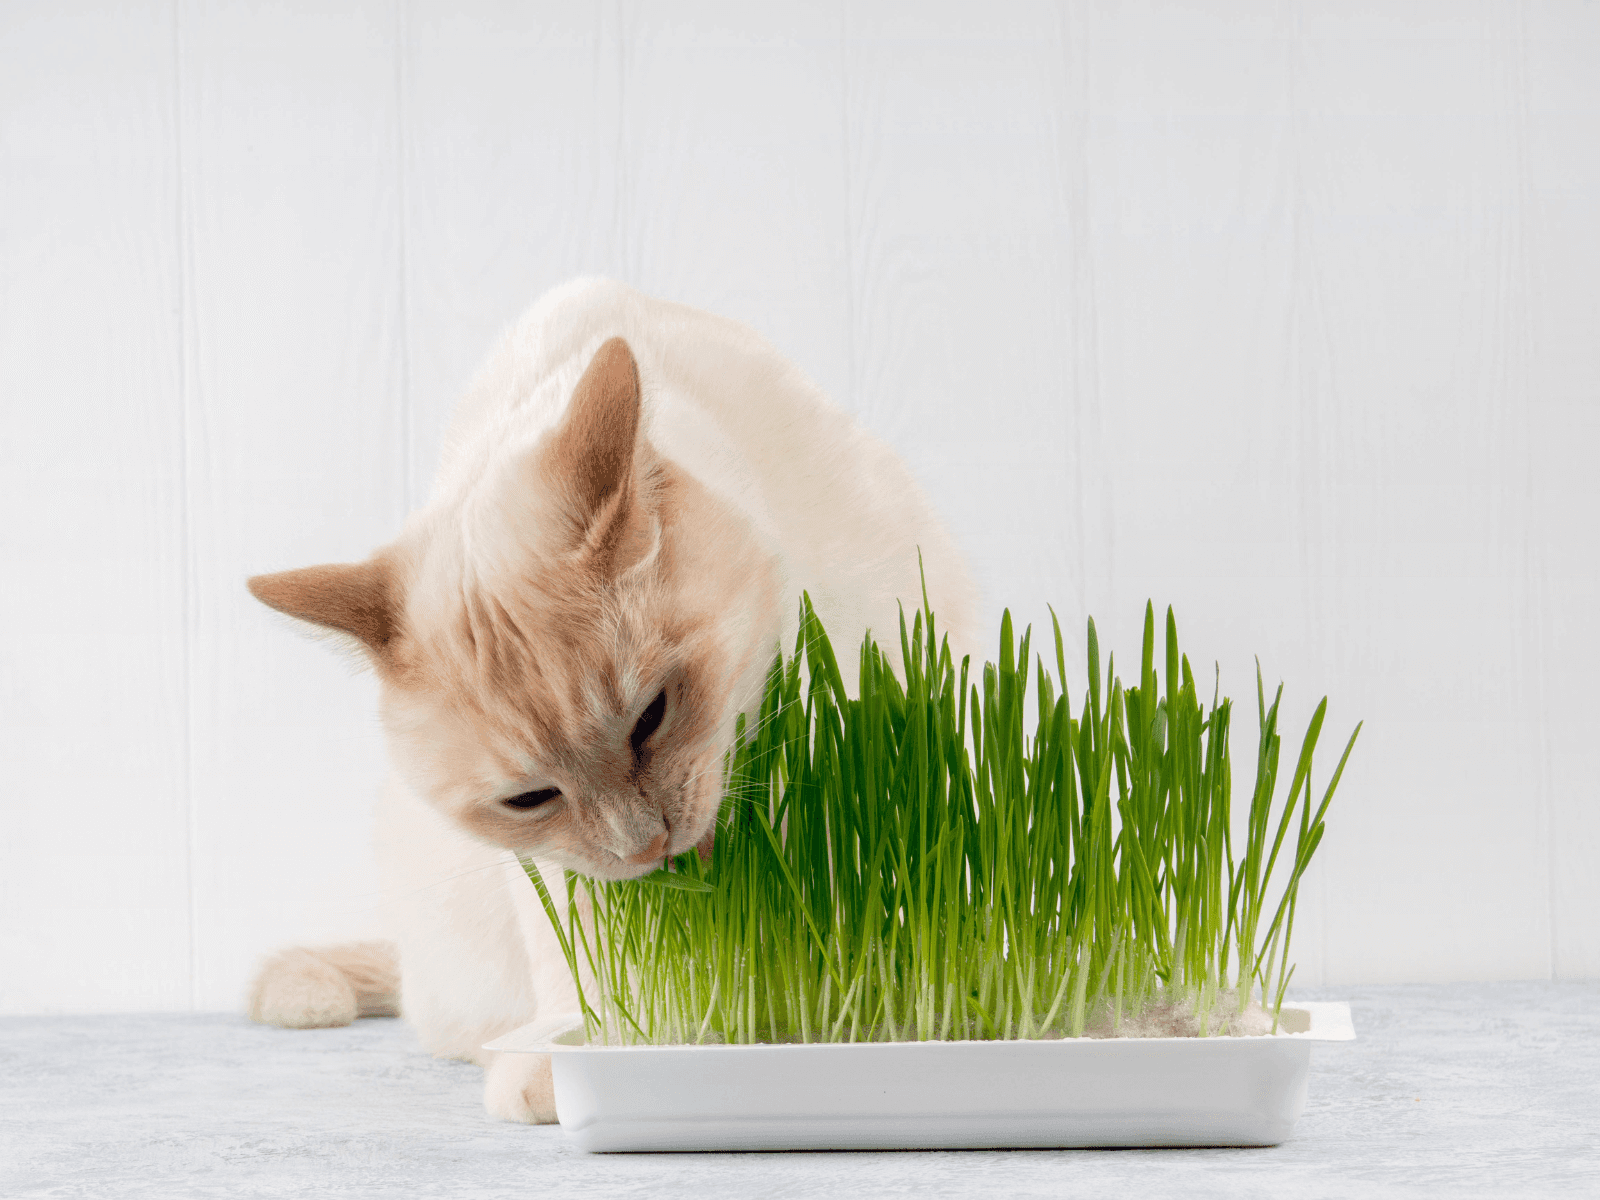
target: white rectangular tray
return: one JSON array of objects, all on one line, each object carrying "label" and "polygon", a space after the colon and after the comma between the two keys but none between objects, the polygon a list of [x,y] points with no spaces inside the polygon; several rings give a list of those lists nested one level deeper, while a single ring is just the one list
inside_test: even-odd
[{"label": "white rectangular tray", "polygon": [[485,1050],[551,1053],[557,1110],[562,1127],[577,1146],[588,1151],[669,1151],[1274,1145],[1287,1138],[1305,1103],[1311,1042],[1354,1039],[1348,1003],[1286,1003],[1284,1025],[1302,1032],[1240,1037],[798,1045],[614,1047],[572,1045],[572,1023],[536,1022],[486,1045]]}]

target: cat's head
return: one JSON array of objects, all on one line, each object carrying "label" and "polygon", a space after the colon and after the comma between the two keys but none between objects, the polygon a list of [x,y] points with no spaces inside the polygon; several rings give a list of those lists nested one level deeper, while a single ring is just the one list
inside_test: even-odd
[{"label": "cat's head", "polygon": [[489,456],[483,477],[417,515],[398,540],[364,563],[321,566],[251,579],[255,597],[279,611],[353,638],[377,668],[390,752],[407,782],[423,797],[480,838],[605,879],[639,875],[709,838],[722,792],[722,762],[738,712],[749,703],[776,645],[779,587],[774,559],[745,518],[653,450],[643,430],[639,371],[627,344],[614,338],[598,350],[577,384],[562,422],[526,448]]}]

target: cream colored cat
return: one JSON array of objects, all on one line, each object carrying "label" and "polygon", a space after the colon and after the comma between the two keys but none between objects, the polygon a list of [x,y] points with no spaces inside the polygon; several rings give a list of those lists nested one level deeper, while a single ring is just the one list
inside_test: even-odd
[{"label": "cream colored cat", "polygon": [[272,608],[355,639],[376,668],[392,769],[380,802],[378,850],[395,942],[286,951],[266,962],[249,1003],[255,1020],[292,1027],[344,1024],[359,1015],[404,1011],[431,1052],[484,1064],[488,1111],[511,1121],[553,1121],[547,1059],[482,1052],[481,1044],[540,1015],[575,1011],[574,991],[549,926],[515,854],[606,879],[638,875],[710,838],[721,793],[721,763],[739,713],[752,707],[775,649],[793,642],[798,594],[808,590],[837,646],[853,647],[868,627],[898,646],[898,600],[920,600],[919,547],[934,608],[956,647],[969,648],[975,601],[966,566],[922,492],[890,449],[860,429],[758,335],[741,325],[600,280],[577,280],[546,295],[505,338],[458,407],[431,501],[366,563],[314,567],[251,579],[251,591]]}]

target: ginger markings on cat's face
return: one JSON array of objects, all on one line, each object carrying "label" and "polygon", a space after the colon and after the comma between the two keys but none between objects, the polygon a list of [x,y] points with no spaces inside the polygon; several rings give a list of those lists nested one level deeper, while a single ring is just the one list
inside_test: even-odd
[{"label": "ginger markings on cat's face", "polygon": [[369,563],[314,568],[251,580],[252,592],[278,610],[355,636],[373,658],[382,684],[384,721],[396,765],[417,792],[478,837],[601,878],[640,875],[709,838],[722,793],[722,762],[738,711],[748,703],[774,648],[779,591],[772,559],[747,523],[673,464],[655,455],[642,433],[638,369],[626,344],[614,338],[596,353],[576,388],[563,422],[522,452],[510,452],[471,488],[432,506]]},{"label": "ginger markings on cat's face", "polygon": [[549,585],[502,591],[477,582],[484,591],[453,599],[419,586],[408,611],[415,634],[404,642],[383,701],[395,759],[415,787],[476,834],[504,846],[554,859],[587,874],[614,878],[642,873],[692,846],[708,832],[721,796],[725,716],[736,680],[727,647],[709,613],[694,613],[691,599],[646,577],[565,594]]}]

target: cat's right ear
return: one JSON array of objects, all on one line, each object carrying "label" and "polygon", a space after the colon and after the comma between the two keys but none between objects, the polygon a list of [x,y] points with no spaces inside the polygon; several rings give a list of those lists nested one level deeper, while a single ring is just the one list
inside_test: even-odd
[{"label": "cat's right ear", "polygon": [[389,655],[396,632],[396,606],[392,568],[383,558],[376,558],[363,563],[323,565],[252,577],[246,584],[253,595],[264,604],[280,612],[328,630],[351,635],[383,662]]},{"label": "cat's right ear", "polygon": [[624,339],[614,336],[599,347],[575,388],[565,418],[542,449],[541,472],[557,486],[563,499],[558,537],[565,551],[576,553],[591,569],[612,576],[633,566],[652,553],[657,541],[657,525],[643,477],[648,474],[649,451],[641,436],[642,404],[640,373],[634,355]]}]

